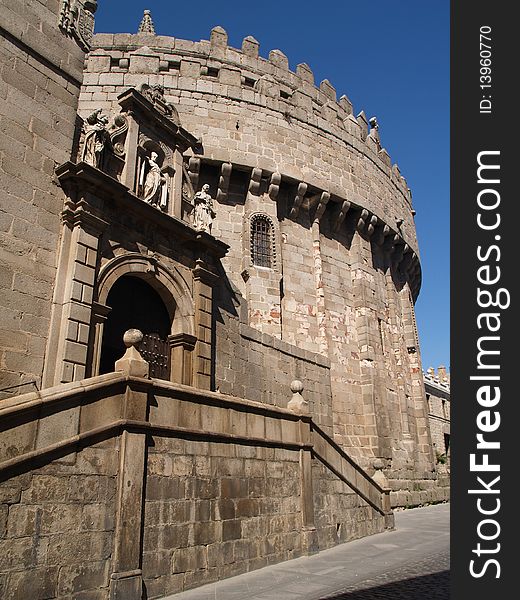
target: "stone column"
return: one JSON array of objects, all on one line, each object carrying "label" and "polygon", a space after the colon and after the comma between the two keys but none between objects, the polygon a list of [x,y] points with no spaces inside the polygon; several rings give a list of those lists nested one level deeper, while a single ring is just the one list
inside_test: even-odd
[{"label": "stone column", "polygon": [[[81,380],[86,377],[90,359],[89,344],[91,338],[92,306],[97,271],[98,249],[101,233],[108,223],[88,212],[88,204],[82,199],[76,204],[69,198],[62,216],[65,225],[63,229],[56,282],[51,313],[51,323],[43,375],[43,388]],[[44,420],[39,428],[36,443],[37,448],[49,446],[63,438],[72,437],[77,434],[79,423],[79,407],[72,407],[63,410],[56,414],[54,419]],[[64,461],[75,460],[70,456]]]},{"label": "stone column", "polygon": [[366,443],[361,445],[373,452],[375,456],[384,456],[391,457],[391,448],[387,447],[383,449],[381,444],[385,434],[381,430],[381,422],[384,416],[384,410],[377,376],[376,359],[376,345],[379,340],[378,321],[375,303],[375,282],[371,267],[364,267],[371,264],[371,245],[357,232],[352,241],[352,253],[355,258],[352,267],[352,276],[356,322],[356,328],[359,351],[361,377],[360,381],[363,401],[364,439]]},{"label": "stone column", "polygon": [[[195,323],[197,338],[193,359],[193,385],[200,389],[210,390],[212,383],[212,346],[213,324],[212,319],[213,287],[217,280],[217,275],[210,271],[206,262],[201,259],[197,259],[196,266],[193,271],[194,283]],[[208,235],[203,233],[198,235]]]},{"label": "stone column", "polygon": [[[142,571],[140,565],[142,549],[141,532],[142,528],[144,483],[146,475],[146,433],[123,430],[120,440],[120,461],[116,502],[117,507],[114,536],[114,545],[110,583],[110,600],[142,600]],[[148,363],[144,361],[135,347],[142,339],[142,333],[136,329],[125,332],[124,340],[127,350],[124,356],[115,363],[115,370],[124,372],[129,377],[148,377]],[[141,422],[146,421],[148,399],[146,391],[140,389],[138,384],[129,383],[125,394],[122,418]]]},{"label": "stone column", "polygon": [[124,185],[135,193],[136,193],[136,182],[137,172],[136,174],[139,140],[139,126],[132,111],[128,111],[124,114],[128,117],[128,130],[126,138],[125,157],[125,166],[121,177],[121,181]]},{"label": "stone column", "polygon": [[105,323],[112,308],[94,301],[93,305],[92,316],[92,326],[94,330],[92,336],[93,342],[91,355],[92,357],[90,362],[91,364],[90,377],[99,374],[103,336]]},{"label": "stone column", "polygon": [[47,359],[44,372],[44,387],[81,380],[86,377],[86,371],[92,312],[92,305],[97,271],[98,249],[101,235],[108,223],[90,212],[88,203],[81,198],[76,204],[69,200],[63,213],[64,228],[51,319],[51,328],[47,350]]},{"label": "stone column", "polygon": [[193,385],[193,352],[197,341],[197,337],[184,333],[169,335],[168,340],[170,351],[170,377],[173,382],[188,385]]},{"label": "stone column", "polygon": [[327,316],[325,306],[325,297],[323,283],[323,268],[321,252],[320,237],[320,224],[319,220],[315,219],[312,225],[313,248],[314,268],[314,272],[316,291],[316,312],[318,331],[318,344],[319,352],[325,356],[328,356],[329,352],[326,328]]},{"label": "stone column", "polygon": [[169,213],[179,219],[182,219],[182,195],[183,173],[183,158],[180,151],[176,150],[174,154],[174,165],[175,173],[173,177],[172,196],[169,208]]}]

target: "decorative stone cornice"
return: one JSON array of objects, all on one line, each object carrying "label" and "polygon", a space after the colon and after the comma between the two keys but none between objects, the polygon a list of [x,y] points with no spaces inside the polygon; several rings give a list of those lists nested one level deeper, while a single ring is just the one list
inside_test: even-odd
[{"label": "decorative stone cornice", "polygon": [[[61,185],[70,196],[64,211],[64,220],[74,223],[74,219],[82,218],[85,222],[107,225],[107,209],[133,215],[136,220],[150,223],[163,230],[172,242],[193,248],[198,255],[207,254],[216,259],[222,259],[229,249],[228,245],[207,233],[197,231],[184,221],[156,209],[139,198],[124,185],[101,171],[85,163],[66,162],[56,169],[56,174]],[[76,201],[77,190],[82,190],[81,201]]]}]

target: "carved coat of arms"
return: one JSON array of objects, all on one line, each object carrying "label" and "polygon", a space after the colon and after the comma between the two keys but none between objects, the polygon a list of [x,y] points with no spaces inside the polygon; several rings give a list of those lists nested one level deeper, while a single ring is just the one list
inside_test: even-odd
[{"label": "carved coat of arms", "polygon": [[97,8],[97,0],[62,0],[59,17],[59,26],[62,31],[68,35],[74,37],[81,49],[87,52],[90,48],[94,29],[94,14]]}]

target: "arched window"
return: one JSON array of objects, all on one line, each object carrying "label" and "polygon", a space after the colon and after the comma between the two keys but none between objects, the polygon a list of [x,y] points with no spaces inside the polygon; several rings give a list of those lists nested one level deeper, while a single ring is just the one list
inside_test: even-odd
[{"label": "arched window", "polygon": [[252,264],[258,266],[272,268],[274,267],[273,234],[273,225],[271,219],[264,215],[254,215],[251,219],[251,256]]}]

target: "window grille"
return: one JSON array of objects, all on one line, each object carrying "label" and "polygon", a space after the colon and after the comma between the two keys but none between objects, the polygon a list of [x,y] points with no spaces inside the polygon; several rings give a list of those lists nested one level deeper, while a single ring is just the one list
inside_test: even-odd
[{"label": "window grille", "polygon": [[260,215],[253,218],[251,226],[251,252],[252,264],[257,266],[273,268],[272,225],[268,218]]}]

